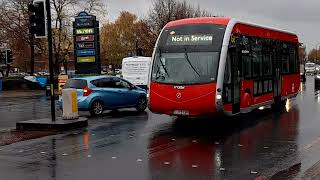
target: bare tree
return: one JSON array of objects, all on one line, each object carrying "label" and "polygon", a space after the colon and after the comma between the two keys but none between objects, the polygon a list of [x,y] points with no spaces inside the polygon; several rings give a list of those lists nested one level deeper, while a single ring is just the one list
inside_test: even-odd
[{"label": "bare tree", "polygon": [[161,30],[168,22],[181,19],[188,18],[196,17],[213,16],[212,14],[204,10],[201,10],[200,6],[198,4],[197,8],[190,4],[185,1],[173,0],[153,0],[152,7],[149,13],[148,20],[149,23],[155,33],[155,34],[159,34]]},{"label": "bare tree", "polygon": [[54,23],[53,24],[53,44],[54,58],[55,72],[58,73],[61,62],[67,71],[67,55],[71,52],[73,43],[72,28],[72,22],[73,18],[80,9],[88,12],[92,12],[101,13],[98,8],[103,6],[103,0],[52,0],[53,18]]}]

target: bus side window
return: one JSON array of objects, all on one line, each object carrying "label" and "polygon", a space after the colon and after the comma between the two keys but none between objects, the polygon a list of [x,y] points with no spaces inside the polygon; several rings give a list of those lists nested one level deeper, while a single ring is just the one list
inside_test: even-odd
[{"label": "bus side window", "polygon": [[242,55],[242,69],[243,77],[246,78],[251,78],[252,70],[251,61],[251,57],[246,55]]},{"label": "bus side window", "polygon": [[294,46],[296,45],[291,45],[290,43],[289,48],[290,64],[290,73],[297,73],[298,71],[298,54],[297,47]]},{"label": "bus side window", "polygon": [[281,57],[282,67],[282,73],[290,73],[290,61],[288,44],[284,43],[282,43]]}]

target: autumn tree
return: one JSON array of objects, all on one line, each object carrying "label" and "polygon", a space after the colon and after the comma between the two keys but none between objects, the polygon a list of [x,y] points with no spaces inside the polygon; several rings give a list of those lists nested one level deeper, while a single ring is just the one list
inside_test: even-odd
[{"label": "autumn tree", "polygon": [[104,64],[112,64],[118,66],[120,66],[122,59],[127,56],[136,55],[137,49],[142,48],[145,56],[151,56],[155,38],[154,34],[151,32],[150,27],[147,22],[142,20],[138,20],[137,16],[126,11],[122,11],[114,23],[110,22],[103,25],[101,32],[101,49],[102,61],[104,61]]},{"label": "autumn tree", "polygon": [[[2,37],[0,39],[0,43],[3,48],[7,48],[12,49],[15,58],[14,65],[20,67],[28,63],[29,67],[30,59],[30,52],[29,48],[31,44],[30,40],[29,25],[29,19],[28,4],[31,2],[28,0],[4,0],[0,2],[0,33]],[[9,71],[9,67],[7,71]],[[33,66],[33,64],[30,65]]]},{"label": "autumn tree", "polygon": [[318,49],[312,49],[308,54],[308,60],[311,61],[318,63],[320,62],[320,50]]}]

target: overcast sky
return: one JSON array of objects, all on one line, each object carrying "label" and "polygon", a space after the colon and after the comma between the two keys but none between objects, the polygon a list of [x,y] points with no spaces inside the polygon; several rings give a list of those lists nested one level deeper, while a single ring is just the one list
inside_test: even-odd
[{"label": "overcast sky", "polygon": [[[266,25],[288,30],[297,33],[301,42],[307,45],[307,49],[309,50],[320,44],[320,0],[246,0],[186,0],[188,1],[196,6],[199,4],[201,8],[205,9],[213,14],[226,16],[260,24]],[[146,16],[150,8],[152,0],[107,0],[108,12],[108,19],[113,20],[118,16],[120,11],[125,10],[135,13],[140,17]]]}]

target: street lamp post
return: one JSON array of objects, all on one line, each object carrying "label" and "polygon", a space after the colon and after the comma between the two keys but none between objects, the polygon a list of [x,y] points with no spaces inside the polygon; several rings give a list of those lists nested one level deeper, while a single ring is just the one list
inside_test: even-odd
[{"label": "street lamp post", "polygon": [[52,43],[52,39],[51,22],[51,11],[50,0],[46,0],[45,2],[47,15],[47,27],[48,37],[47,35],[48,41],[49,59],[49,66],[50,78],[51,96],[51,117],[53,122],[56,121],[55,110],[55,98],[54,87],[53,64],[53,60]]}]

